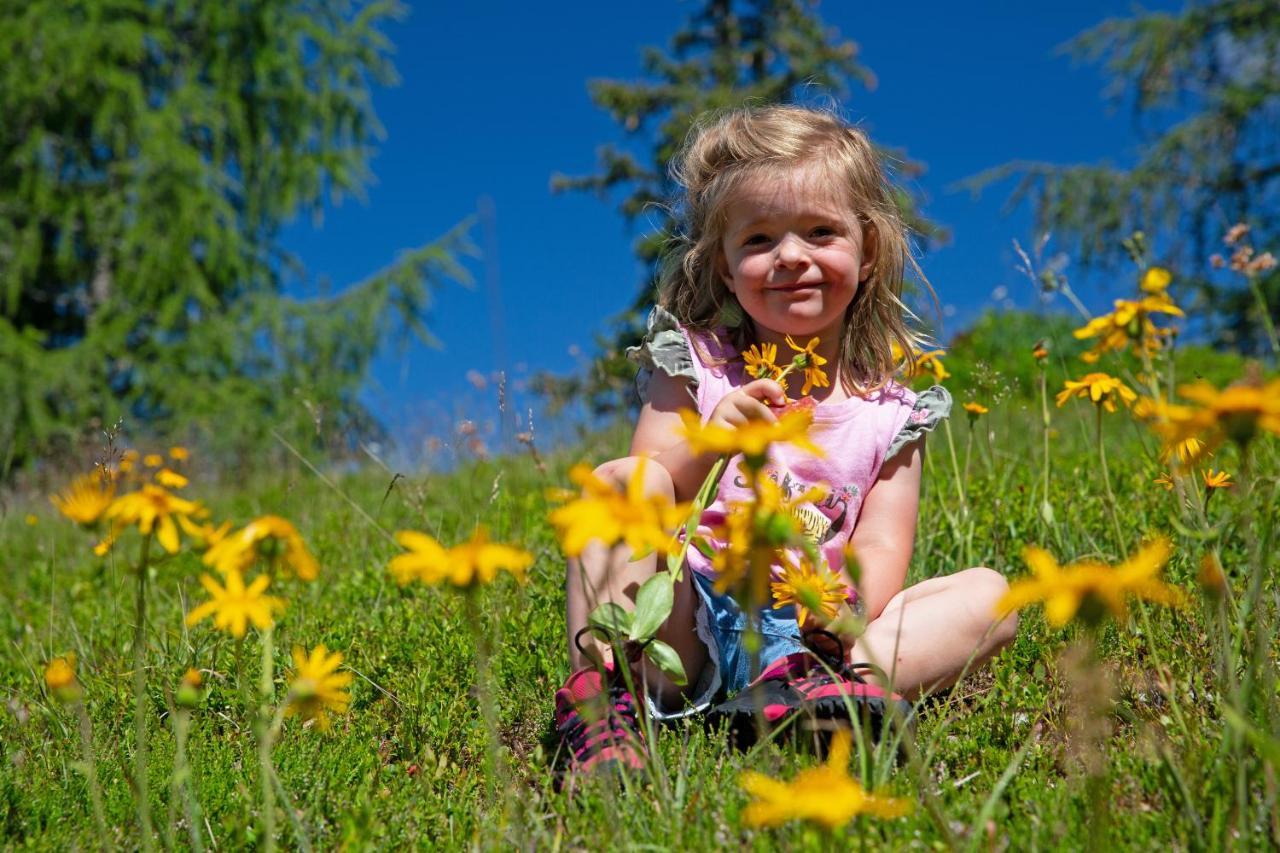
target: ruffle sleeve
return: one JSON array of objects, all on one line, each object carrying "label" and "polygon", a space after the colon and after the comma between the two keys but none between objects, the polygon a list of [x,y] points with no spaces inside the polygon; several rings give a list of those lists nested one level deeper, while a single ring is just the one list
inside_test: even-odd
[{"label": "ruffle sleeve", "polygon": [[648,386],[655,370],[660,370],[670,376],[690,379],[690,391],[696,388],[698,380],[687,340],[674,315],[659,306],[654,306],[647,319],[647,332],[640,345],[626,349],[627,358],[639,366],[636,382],[636,389],[642,403],[648,402]]},{"label": "ruffle sleeve", "polygon": [[892,440],[885,454],[884,461],[886,462],[895,456],[901,449],[926,433],[933,431],[950,413],[952,406],[952,396],[943,386],[935,385],[918,394],[912,410],[902,427]]}]

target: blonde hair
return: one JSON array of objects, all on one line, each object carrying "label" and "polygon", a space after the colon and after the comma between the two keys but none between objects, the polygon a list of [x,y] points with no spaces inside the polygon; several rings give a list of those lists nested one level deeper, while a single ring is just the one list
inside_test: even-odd
[{"label": "blonde hair", "polygon": [[745,181],[760,177],[775,178],[792,173],[800,166],[817,165],[834,178],[833,185],[843,190],[842,199],[864,233],[864,249],[875,244],[874,270],[860,286],[847,311],[839,349],[842,383],[848,392],[864,395],[884,385],[899,369],[911,373],[914,353],[927,341],[907,323],[916,317],[900,300],[908,267],[932,296],[933,292],[911,253],[908,230],[880,160],[866,135],[829,112],[796,106],[745,107],[703,119],[694,126],[684,147],[672,164],[671,175],[681,190],[673,209],[679,227],[667,245],[659,285],[659,303],[685,327],[714,337],[718,328],[727,327],[739,351],[755,341],[752,324],[720,277],[725,264],[722,248],[728,203]]}]

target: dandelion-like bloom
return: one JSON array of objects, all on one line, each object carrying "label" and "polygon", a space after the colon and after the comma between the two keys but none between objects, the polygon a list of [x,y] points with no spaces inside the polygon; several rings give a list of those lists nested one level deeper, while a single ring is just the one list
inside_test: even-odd
[{"label": "dandelion-like bloom", "polygon": [[1174,483],[1169,473],[1162,472],[1153,482],[1168,491],[1172,491],[1174,487]]},{"label": "dandelion-like bloom", "polygon": [[810,339],[804,347],[800,347],[790,336],[786,336],[785,340],[788,346],[798,354],[793,359],[793,363],[803,371],[804,383],[801,392],[801,396],[807,396],[814,387],[829,387],[830,381],[821,366],[827,364],[827,359],[817,354],[815,350],[821,340],[816,337]]},{"label": "dandelion-like bloom", "polygon": [[1210,383],[1203,381],[1179,387],[1179,394],[1198,405],[1173,404],[1158,400],[1142,401],[1141,413],[1164,441],[1164,452],[1168,453],[1185,446],[1193,449],[1185,460],[1186,464],[1191,464],[1212,453],[1228,438],[1241,445],[1248,444],[1261,430],[1280,435],[1280,378],[1264,384],[1258,377],[1252,377],[1218,392]]},{"label": "dandelion-like bloom", "polygon": [[797,622],[801,624],[808,622],[811,614],[817,615],[817,621],[823,624],[829,623],[838,615],[840,606],[848,598],[848,588],[841,580],[828,571],[814,566],[807,558],[793,562],[787,561],[783,568],[781,578],[770,585],[774,601],[774,610],[793,604],[797,606]]},{"label": "dandelion-like bloom", "polygon": [[68,652],[50,661],[45,667],[45,684],[51,693],[55,694],[76,684],[76,653]]},{"label": "dandelion-like bloom", "polygon": [[143,463],[146,467],[153,468],[158,468],[162,466],[164,462],[163,457],[159,454],[155,453],[150,453],[143,457]]},{"label": "dandelion-like bloom", "polygon": [[989,408],[976,402],[965,402],[963,408],[973,417],[983,415],[989,412]]},{"label": "dandelion-like bloom", "polygon": [[58,494],[51,496],[50,501],[63,515],[81,525],[92,525],[99,520],[110,505],[115,496],[115,487],[114,482],[97,474],[87,474],[76,478],[68,487]]},{"label": "dandelion-like bloom", "polygon": [[169,449],[169,455],[171,459],[178,462],[182,462],[188,460],[190,456],[188,449],[182,446],[174,446]]},{"label": "dandelion-like bloom", "polygon": [[184,532],[194,541],[194,545],[200,549],[206,550],[225,539],[232,526],[230,521],[226,521],[215,527],[211,522],[203,521],[197,523],[187,516],[179,516],[178,521]]},{"label": "dandelion-like bloom", "polygon": [[1161,461],[1166,463],[1176,458],[1179,464],[1185,466],[1190,464],[1203,455],[1204,443],[1198,438],[1193,436],[1169,446],[1162,446],[1160,453]]},{"label": "dandelion-like bloom", "polygon": [[[815,486],[798,495],[785,499],[778,484],[769,478],[761,478],[756,485],[756,500],[729,503],[723,523],[712,529],[712,535],[724,544],[715,550],[711,560],[716,573],[715,589],[720,593],[736,588],[745,578],[752,582],[752,600],[762,601],[773,566],[783,563],[784,548],[801,545],[807,534],[805,523],[796,511],[799,505],[819,499],[827,493],[825,489]],[[746,475],[752,477],[748,469]]]},{"label": "dandelion-like bloom", "polygon": [[608,547],[623,540],[637,558],[654,551],[664,554],[674,545],[673,534],[684,522],[689,512],[689,504],[678,504],[661,494],[646,495],[644,489],[644,472],[649,460],[642,459],[631,474],[624,492],[619,492],[612,484],[601,479],[585,464],[576,465],[570,472],[570,479],[584,490],[583,496],[565,491],[554,492],[551,497],[563,500],[563,505],[551,511],[548,518],[556,528],[564,551],[569,557],[579,556],[590,541],[598,540]]},{"label": "dandelion-like bloom", "polygon": [[307,548],[296,528],[286,519],[272,514],[255,519],[235,534],[221,538],[206,551],[202,562],[224,574],[247,569],[255,560],[261,559],[278,565],[286,575],[292,573],[304,581],[312,581],[318,576],[319,566]]},{"label": "dandelion-like bloom", "polygon": [[1098,343],[1081,357],[1087,362],[1095,362],[1105,352],[1123,350],[1133,341],[1150,354],[1160,349],[1160,336],[1169,333],[1169,329],[1157,327],[1150,318],[1151,314],[1159,313],[1182,317],[1185,313],[1162,291],[1136,300],[1115,300],[1113,312],[1091,319],[1085,326],[1075,330],[1073,334],[1076,339],[1098,338]]},{"label": "dandelion-like bloom", "polygon": [[1172,552],[1168,539],[1158,538],[1140,548],[1132,557],[1114,567],[1087,559],[1063,568],[1049,552],[1035,546],[1026,546],[1022,556],[1033,571],[1034,577],[1015,582],[996,605],[995,613],[1000,618],[1037,602],[1044,602],[1046,619],[1055,627],[1063,626],[1085,608],[1081,618],[1090,623],[1098,621],[1105,609],[1121,621],[1127,617],[1126,597],[1132,596],[1171,606],[1180,606],[1186,602],[1182,591],[1159,580],[1157,576]]},{"label": "dandelion-like bloom", "polygon": [[431,586],[446,582],[458,587],[467,588],[491,583],[501,571],[510,573],[522,584],[525,579],[525,571],[533,562],[533,554],[516,547],[489,541],[485,528],[478,525],[469,541],[446,549],[430,536],[412,531],[401,531],[396,534],[397,541],[403,546],[410,549],[410,553],[393,559],[387,568],[399,579],[406,578],[402,583],[415,578]]},{"label": "dandelion-like bloom", "polygon": [[189,484],[188,478],[179,473],[167,468],[162,468],[154,474],[156,482],[167,488],[183,488]]},{"label": "dandelion-like bloom", "polygon": [[1043,340],[1036,343],[1033,347],[1032,354],[1037,363],[1043,363],[1048,356],[1049,352]]},{"label": "dandelion-like bloom", "polygon": [[742,354],[746,367],[746,373],[756,379],[771,377],[775,376],[779,369],[776,364],[777,348],[776,344],[764,343],[758,346],[753,345],[746,350]]},{"label": "dandelion-like bloom", "polygon": [[927,352],[923,352],[916,355],[914,365],[916,372],[933,374],[934,380],[940,382],[952,376],[942,363],[941,356],[945,353],[942,349]]},{"label": "dandelion-like bloom", "polygon": [[1137,399],[1137,394],[1120,380],[1105,373],[1088,373],[1079,380],[1065,380],[1064,389],[1056,395],[1057,406],[1061,407],[1072,397],[1087,397],[1096,405],[1100,405],[1110,412],[1114,412],[1116,408],[1114,400],[1118,398],[1127,406]]},{"label": "dandelion-like bloom", "polygon": [[831,830],[839,828],[858,815],[866,814],[881,818],[895,818],[911,812],[911,803],[907,800],[868,793],[856,780],[847,775],[852,741],[847,731],[840,730],[833,735],[826,763],[800,772],[790,783],[772,779],[760,773],[749,771],[742,775],[740,785],[754,799],[743,812],[743,822],[751,826],[776,826],[794,820],[810,821]]},{"label": "dandelion-like bloom", "polygon": [[776,421],[752,420],[734,428],[703,424],[697,414],[688,410],[681,410],[682,430],[691,451],[698,454],[708,452],[726,455],[742,454],[748,461],[763,463],[768,446],[775,443],[789,443],[817,456],[823,455],[821,450],[806,437],[812,421],[812,412],[803,408],[784,412]]},{"label": "dandelion-like bloom", "polygon": [[348,689],[355,676],[349,671],[338,672],[344,656],[339,652],[330,653],[324,644],[319,644],[308,654],[301,646],[295,646],[292,655],[295,669],[290,679],[286,716],[300,715],[305,722],[314,721],[321,730],[327,730],[329,726],[328,713],[342,714],[346,712],[351,700]]},{"label": "dandelion-like bloom", "polygon": [[1161,294],[1165,292],[1172,280],[1172,275],[1167,269],[1160,267],[1151,267],[1144,272],[1140,281],[1140,289],[1146,293]]},{"label": "dandelion-like bloom", "polygon": [[198,503],[177,497],[162,487],[152,484],[145,484],[139,489],[116,498],[107,509],[103,516],[122,526],[136,525],[143,535],[154,533],[161,546],[169,553],[176,553],[179,548],[179,537],[175,517],[197,515],[201,510]]},{"label": "dandelion-like bloom", "polygon": [[1231,474],[1225,471],[1215,471],[1212,467],[1202,472],[1204,484],[1207,489],[1218,489],[1231,487],[1235,484],[1230,482]]},{"label": "dandelion-like bloom", "polygon": [[215,629],[226,631],[236,638],[243,637],[250,622],[261,631],[273,624],[273,614],[284,611],[285,603],[280,598],[263,594],[270,583],[270,578],[265,574],[259,574],[247,588],[241,574],[237,569],[226,574],[226,586],[222,586],[209,574],[201,574],[200,582],[212,598],[193,609],[186,618],[187,625],[194,625],[212,615]]}]

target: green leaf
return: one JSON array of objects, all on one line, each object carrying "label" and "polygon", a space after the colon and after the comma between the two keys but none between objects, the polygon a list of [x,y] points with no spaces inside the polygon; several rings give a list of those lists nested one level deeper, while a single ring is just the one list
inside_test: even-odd
[{"label": "green leaf", "polygon": [[676,685],[683,686],[687,684],[687,678],[680,657],[671,646],[661,641],[653,640],[645,649],[646,656]]},{"label": "green leaf", "polygon": [[632,622],[632,614],[614,602],[606,602],[601,604],[589,614],[588,623],[590,627],[607,633],[606,639],[620,638],[629,633]]},{"label": "green leaf", "polygon": [[708,559],[714,558],[715,554],[714,548],[711,545],[704,537],[699,536],[692,539],[693,546]]},{"label": "green leaf", "polygon": [[631,623],[630,640],[637,641],[649,638],[659,629],[671,613],[674,597],[672,576],[665,572],[659,572],[644,583],[639,590],[636,597],[636,607]]}]

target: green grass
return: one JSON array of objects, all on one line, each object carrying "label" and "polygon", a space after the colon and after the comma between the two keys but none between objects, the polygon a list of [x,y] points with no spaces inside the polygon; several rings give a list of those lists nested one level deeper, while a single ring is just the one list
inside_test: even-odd
[{"label": "green grass", "polygon": [[[785,777],[817,760],[803,744],[768,745],[747,755],[728,749],[723,736],[693,723],[660,732],[656,772],[620,787],[604,780],[570,797],[554,792],[549,767],[552,693],[567,674],[563,620],[563,561],[545,519],[545,488],[566,483],[565,471],[577,457],[596,462],[622,453],[626,432],[614,429],[551,461],[544,475],[526,458],[468,464],[450,476],[397,478],[376,469],[347,474],[332,489],[300,464],[259,473],[244,484],[204,472],[185,491],[239,524],[266,512],[294,520],[324,568],[319,582],[281,586],[290,606],[277,627],[277,673],[287,670],[292,643],[342,650],[356,675],[352,708],[326,733],[287,723],[273,756],[298,822],[314,847],[507,846],[566,848],[846,847],[861,843],[906,848],[960,847],[1081,848],[1102,825],[1110,846],[1140,849],[1276,842],[1275,785],[1252,758],[1236,791],[1237,754],[1224,734],[1217,620],[1196,589],[1202,535],[1175,527],[1175,496],[1151,484],[1158,471],[1154,442],[1122,414],[1107,416],[1108,448],[1127,552],[1148,532],[1173,535],[1176,551],[1166,575],[1193,596],[1185,611],[1139,607],[1129,623],[1103,632],[1100,656],[1115,686],[1115,704],[1099,716],[1103,810],[1087,784],[1087,695],[1103,676],[1063,655],[1078,633],[1049,629],[1036,608],[1024,614],[1017,640],[996,661],[923,709],[914,740],[916,758],[895,767],[885,749],[855,755],[863,779],[918,804],[912,815],[894,821],[856,821],[833,840],[798,824],[771,831],[743,828],[739,775],[746,767]],[[137,552],[137,536],[125,536],[113,561],[93,557],[91,537],[55,515],[41,496],[10,497],[1,526],[0,619],[0,845],[21,849],[140,845],[130,784],[132,731],[132,589],[125,562]],[[1018,555],[1026,542],[1043,544],[1061,558],[1120,557],[1105,510],[1090,417],[1083,402],[1055,412],[1051,491],[1056,527],[1041,519],[1038,407],[1013,398],[996,407],[970,443],[964,412],[954,416],[954,439],[971,513],[961,520],[946,437],[931,436],[912,580],[983,564],[1013,578],[1027,572]],[[185,552],[154,567],[148,634],[152,812],[162,844],[170,832],[185,847],[188,832],[168,792],[173,750],[167,697],[188,665],[205,669],[211,690],[194,718],[189,749],[205,844],[238,849],[262,843],[255,738],[232,679],[235,642],[204,625],[186,629],[182,616],[202,595],[198,557]],[[384,567],[397,549],[382,531],[420,528],[449,543],[466,537],[479,521],[496,539],[521,543],[538,557],[525,587],[505,579],[479,594],[481,629],[491,636],[504,771],[500,779],[485,778],[486,731],[477,707],[472,635],[456,593],[394,585]],[[110,838],[100,839],[92,819],[73,713],[48,697],[41,677],[46,660],[74,650],[91,715]],[[1208,510],[1229,576],[1238,594],[1246,583],[1240,489],[1215,496]],[[1274,438],[1265,438],[1254,453],[1253,523],[1273,515],[1280,472]],[[1274,624],[1275,558],[1267,553],[1266,618]],[[276,820],[282,845],[300,843],[292,818],[282,809]],[[1274,693],[1249,711],[1259,728],[1277,708]],[[1235,472],[1238,457],[1228,448],[1214,462]]]}]

